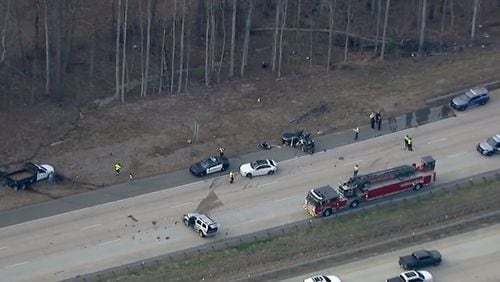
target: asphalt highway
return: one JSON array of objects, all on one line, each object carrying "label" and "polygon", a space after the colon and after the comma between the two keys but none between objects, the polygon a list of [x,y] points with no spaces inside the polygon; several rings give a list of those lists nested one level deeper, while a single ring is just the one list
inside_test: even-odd
[{"label": "asphalt highway", "polygon": [[382,282],[388,278],[396,276],[403,271],[398,264],[398,257],[409,254],[414,251],[422,249],[436,249],[440,251],[443,257],[441,266],[424,268],[433,275],[434,281],[445,282],[500,282],[500,224],[492,226],[431,242],[371,257],[354,262],[284,280],[282,282],[303,281],[305,278],[320,274],[327,275],[336,275],[344,282],[362,282],[367,281],[374,282],[378,281]]},{"label": "asphalt highway", "polygon": [[[420,157],[431,154],[437,161],[436,166],[438,184],[499,168],[500,157],[485,158],[475,151],[475,145],[498,131],[500,102],[495,95],[488,105],[459,113],[455,117],[370,139],[363,140],[327,151],[279,162],[279,171],[276,175],[250,179],[237,177],[234,184],[229,184],[226,175],[153,192],[54,215],[0,228],[0,278],[5,281],[47,281],[60,280],[159,255],[185,249],[223,238],[241,235],[308,218],[302,206],[306,194],[309,189],[329,184],[334,185],[351,177],[354,164],[360,165],[360,174],[400,165],[418,162]],[[202,239],[191,230],[185,228],[180,220],[183,214],[196,210],[206,212],[222,226],[222,232],[214,238]],[[413,135],[414,151],[410,152],[402,149],[404,134]],[[140,186],[145,183],[133,183]]]}]

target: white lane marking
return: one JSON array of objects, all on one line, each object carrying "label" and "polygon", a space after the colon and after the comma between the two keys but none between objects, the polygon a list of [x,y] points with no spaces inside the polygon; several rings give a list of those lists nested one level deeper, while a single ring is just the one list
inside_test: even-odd
[{"label": "white lane marking", "polygon": [[465,154],[468,152],[459,152],[461,153],[451,154],[453,155],[448,155],[447,158],[452,158],[460,156]]},{"label": "white lane marking", "polygon": [[6,249],[10,246],[2,246],[1,248],[0,246],[0,250]]},{"label": "white lane marking", "polygon": [[434,140],[428,142],[427,144],[432,144],[442,142],[448,139],[446,137],[442,137],[444,138],[441,138]]},{"label": "white lane marking", "polygon": [[102,224],[98,223],[100,224],[95,224],[83,227],[83,228],[80,229],[83,230],[84,230],[97,227],[100,226],[102,226]]},{"label": "white lane marking", "polygon": [[111,244],[117,242],[121,240],[120,238],[113,240],[104,242],[97,244],[100,246]]},{"label": "white lane marking", "polygon": [[26,261],[22,262],[15,264],[4,267],[6,268],[12,268],[26,264],[30,263],[28,262],[30,261]]},{"label": "white lane marking", "polygon": [[185,202],[187,203],[183,203],[172,206],[169,208],[175,208],[191,204],[193,202]]},{"label": "white lane marking", "polygon": [[279,183],[279,181],[275,181],[268,183],[260,184],[260,186],[266,186],[274,184]]},{"label": "white lane marking", "polygon": [[276,200],[275,201],[275,202],[279,202],[288,200],[297,197],[295,196],[291,196],[289,197],[283,198]]},{"label": "white lane marking", "polygon": [[358,160],[354,161],[343,164],[343,166],[346,166],[358,163],[363,162],[363,160]]}]

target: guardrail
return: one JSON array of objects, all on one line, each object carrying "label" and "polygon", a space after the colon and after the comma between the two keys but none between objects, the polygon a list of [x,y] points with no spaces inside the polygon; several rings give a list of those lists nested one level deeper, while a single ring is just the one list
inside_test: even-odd
[{"label": "guardrail", "polygon": [[195,257],[199,255],[218,250],[222,250],[245,243],[274,237],[298,230],[308,228],[321,223],[327,220],[333,220],[338,217],[349,214],[362,212],[376,207],[392,205],[402,202],[424,198],[437,193],[441,193],[446,191],[469,187],[473,185],[480,184],[487,182],[500,180],[500,169],[446,183],[435,185],[430,189],[425,188],[418,192],[406,192],[393,196],[365,204],[355,209],[349,209],[338,212],[327,218],[313,218],[292,223],[253,233],[214,242],[200,246],[180,251],[127,264],[88,274],[80,275],[63,281],[79,282],[96,281],[107,279],[133,272],[138,272],[149,268],[153,268],[164,264]]}]

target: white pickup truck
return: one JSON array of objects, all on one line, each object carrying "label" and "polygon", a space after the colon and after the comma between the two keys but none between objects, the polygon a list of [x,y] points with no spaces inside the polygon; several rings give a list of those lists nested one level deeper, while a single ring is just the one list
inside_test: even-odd
[{"label": "white pickup truck", "polygon": [[433,279],[431,274],[427,271],[420,271],[410,270],[412,271],[407,271],[400,274],[399,276],[387,279],[386,282],[433,282]]},{"label": "white pickup truck", "polygon": [[27,162],[21,169],[11,172],[7,172],[1,173],[3,177],[4,183],[8,186],[16,190],[20,189],[24,190],[34,183],[41,180],[48,179],[51,174],[54,176],[55,171],[53,166],[45,164],[43,165],[39,165],[31,162]]}]

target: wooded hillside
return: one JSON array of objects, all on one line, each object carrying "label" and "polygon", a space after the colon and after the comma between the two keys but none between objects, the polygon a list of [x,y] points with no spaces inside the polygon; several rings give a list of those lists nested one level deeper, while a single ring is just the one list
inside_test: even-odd
[{"label": "wooded hillside", "polygon": [[216,0],[21,0],[0,0],[0,109],[7,110],[16,107],[32,105],[38,101],[50,99],[59,103],[81,104],[99,98],[99,104],[117,100],[122,102],[152,95],[166,95],[183,92],[195,85],[209,87],[229,79],[251,78],[253,70],[266,67],[277,77],[294,73],[325,72],[359,63],[379,63],[385,59],[397,59],[405,56],[447,54],[460,51],[464,48],[487,47],[494,42],[489,29],[500,24],[500,1],[490,0]]}]

